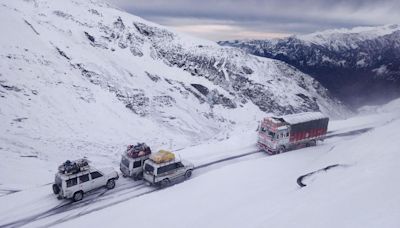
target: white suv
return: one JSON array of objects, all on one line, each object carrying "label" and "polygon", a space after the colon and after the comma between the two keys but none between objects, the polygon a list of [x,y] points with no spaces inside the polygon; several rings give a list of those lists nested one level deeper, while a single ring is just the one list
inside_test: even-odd
[{"label": "white suv", "polygon": [[144,164],[144,171],[143,176],[144,180],[151,184],[151,185],[155,185],[163,188],[164,187],[168,186],[173,182],[177,181],[180,179],[187,179],[191,177],[194,166],[192,163],[182,160],[174,160],[160,164],[156,163],[150,159],[147,159]]},{"label": "white suv", "polygon": [[91,167],[81,172],[71,174],[67,174],[59,172],[55,176],[55,183],[52,185],[54,194],[58,195],[59,199],[65,198],[66,199],[71,199],[75,201],[82,200],[85,193],[90,191],[104,186],[108,189],[113,189],[115,186],[115,182],[119,177],[118,173],[112,168],[100,169],[95,169]]},{"label": "white suv", "polygon": [[124,154],[123,154],[121,159],[120,166],[120,170],[124,178],[125,177],[132,177],[135,181],[137,180],[141,180],[143,177],[143,166],[144,162],[148,159],[150,155],[147,155],[135,158],[132,158]]}]

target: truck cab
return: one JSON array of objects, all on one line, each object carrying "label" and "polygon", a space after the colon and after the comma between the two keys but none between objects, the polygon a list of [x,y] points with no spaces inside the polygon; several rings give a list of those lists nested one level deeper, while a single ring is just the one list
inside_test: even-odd
[{"label": "truck cab", "polygon": [[262,149],[272,153],[280,153],[285,151],[285,145],[289,144],[290,134],[290,126],[286,125],[280,121],[276,119],[272,118],[266,118],[260,125],[259,129],[258,140],[258,146]]}]

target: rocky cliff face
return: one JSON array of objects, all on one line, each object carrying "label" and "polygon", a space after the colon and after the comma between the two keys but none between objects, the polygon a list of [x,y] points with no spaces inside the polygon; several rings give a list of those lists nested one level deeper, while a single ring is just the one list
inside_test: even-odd
[{"label": "rocky cliff face", "polygon": [[[348,111],[336,100],[331,97],[326,89],[311,77],[280,61],[256,57],[236,48],[222,47],[214,43],[177,33],[117,9],[101,1],[54,0],[10,1],[0,4],[1,27],[5,34],[0,39],[1,52],[0,77],[0,111],[2,135],[6,135],[0,146],[10,151],[16,151],[20,149],[16,142],[24,141],[20,137],[26,137],[25,142],[48,141],[48,145],[64,145],[66,139],[83,142],[80,147],[99,147],[98,142],[120,143],[138,140],[161,145],[186,145],[215,137],[238,126],[253,126],[259,118],[269,112],[279,114],[319,110],[335,117],[346,115]],[[25,149],[30,150],[28,145],[22,145]],[[109,150],[105,145],[102,150]]]},{"label": "rocky cliff face", "polygon": [[282,60],[296,67],[302,71],[311,75],[323,85],[332,91],[332,93],[353,106],[357,107],[361,105],[385,102],[396,97],[400,96],[400,28],[397,24],[379,27],[362,27],[349,30],[345,29],[324,31],[302,36],[296,36],[283,39],[273,40],[231,41],[218,42],[222,45],[227,46],[232,46],[243,49],[249,53],[260,56]]}]

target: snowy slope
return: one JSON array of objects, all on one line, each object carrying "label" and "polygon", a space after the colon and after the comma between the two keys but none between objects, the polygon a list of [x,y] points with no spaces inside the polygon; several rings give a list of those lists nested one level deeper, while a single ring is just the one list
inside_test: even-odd
[{"label": "snowy slope", "polygon": [[[328,139],[314,147],[301,149],[270,157],[264,153],[255,153],[256,132],[233,132],[233,136],[226,140],[220,141],[216,140],[178,151],[180,155],[194,162],[197,168],[191,179],[162,190],[158,190],[139,182],[121,178],[117,183],[117,187],[110,191],[100,190],[87,195],[83,202],[71,203],[57,200],[51,192],[50,185],[40,186],[0,197],[0,205],[11,205],[7,207],[0,207],[0,226],[11,227],[21,226],[28,227],[123,227],[133,225],[143,227],[380,227],[394,228],[399,226],[400,201],[398,180],[400,174],[396,171],[399,163],[398,144],[400,121],[399,99],[366,115],[343,120],[329,122]],[[332,165],[339,165],[327,171],[318,172],[302,181],[307,187],[300,188],[296,181],[298,177]],[[34,169],[28,176],[33,176],[39,171]],[[223,158],[238,157],[223,161]]]},{"label": "snowy slope", "polygon": [[[325,88],[308,76],[282,62],[255,57],[233,48],[221,48],[215,43],[172,32],[165,28],[119,10],[101,1],[38,0],[26,1],[3,0],[0,4],[0,27],[2,31],[0,38],[0,152],[4,164],[0,166],[0,184],[20,189],[47,182],[59,163],[69,158],[87,156],[101,165],[116,162],[120,152],[125,145],[139,141],[145,141],[155,149],[164,148],[177,149],[209,140],[229,137],[229,132],[236,129],[255,129],[258,120],[268,112],[280,114],[312,110],[320,110],[336,118],[350,113],[338,101],[331,98]],[[22,175],[16,176],[12,173],[25,171],[27,165],[37,167],[40,174],[33,178]]]},{"label": "snowy slope", "polygon": [[269,40],[231,41],[219,42],[221,45],[237,47],[255,55],[282,60],[311,75],[343,101],[357,108],[366,105],[373,105],[385,103],[400,96],[400,28],[398,24],[373,27],[358,27],[351,29],[336,29],[289,37],[281,39]]},{"label": "snowy slope", "polygon": [[[331,139],[315,148],[304,149],[276,156],[259,158],[220,168],[197,176],[191,180],[162,191],[156,192],[111,208],[62,224],[61,228],[79,225],[89,226],[98,224],[114,226],[125,226],[130,223],[125,219],[126,213],[135,213],[135,225],[146,227],[282,227],[398,227],[400,223],[400,197],[398,193],[400,189],[398,181],[400,174],[396,172],[400,158],[398,152],[398,142],[400,122],[400,114],[398,108],[393,109],[389,106],[384,108],[386,112],[390,108],[392,114],[382,113],[367,118],[376,120],[374,129],[362,135],[347,138]],[[300,189],[296,182],[297,176],[338,163],[338,168],[316,174],[305,181],[308,186]],[[348,120],[347,125],[364,122],[362,117]],[[111,221],[107,219],[111,217],[115,218]],[[160,219],[155,220],[156,214]]]}]

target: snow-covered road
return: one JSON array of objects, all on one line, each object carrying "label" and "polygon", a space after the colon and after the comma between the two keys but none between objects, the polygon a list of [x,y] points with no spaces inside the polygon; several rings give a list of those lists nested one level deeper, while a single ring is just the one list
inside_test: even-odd
[{"label": "snow-covered road", "polygon": [[[8,205],[0,207],[0,227],[18,227],[22,226],[33,227],[46,227],[65,223],[90,214],[130,201],[148,194],[160,191],[143,183],[143,181],[134,181],[130,179],[120,178],[115,189],[111,190],[100,189],[85,195],[85,199],[79,202],[59,201],[52,194],[49,184],[27,190],[11,192],[0,197],[0,205]],[[388,119],[395,119],[397,115],[385,114],[384,119],[381,114],[355,118],[344,121],[337,121],[331,122],[327,139],[316,147],[302,149],[277,156],[269,157],[264,153],[258,151],[255,145],[256,133],[252,132],[239,135],[234,135],[223,141],[217,141],[180,150],[179,154],[195,163],[196,169],[192,179],[203,179],[210,176],[219,169],[239,163],[248,163],[252,161],[268,159],[273,160],[282,156],[296,160],[302,169],[304,174],[309,170],[307,164],[312,164],[334,150],[338,143],[347,143],[344,141],[351,141],[360,136],[387,122]],[[189,185],[194,180],[188,180],[185,186]],[[292,179],[293,185],[297,179]],[[306,182],[313,182],[312,178]]]}]

